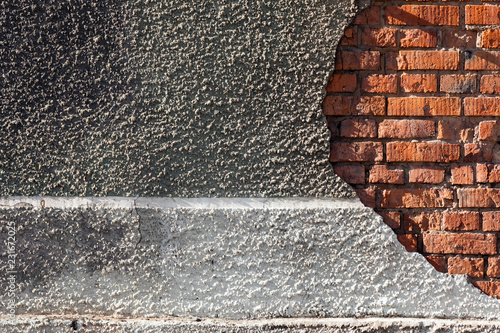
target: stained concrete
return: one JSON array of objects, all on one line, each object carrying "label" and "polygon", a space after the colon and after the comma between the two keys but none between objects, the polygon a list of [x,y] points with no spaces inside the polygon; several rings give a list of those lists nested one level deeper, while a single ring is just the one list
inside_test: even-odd
[{"label": "stained concrete", "polygon": [[[407,253],[378,215],[358,201],[345,200],[328,204],[324,200],[292,199],[284,204],[282,199],[255,199],[246,204],[244,199],[144,199],[115,198],[106,203],[105,199],[53,198],[4,199],[1,203],[2,241],[7,238],[7,227],[12,221],[17,227],[16,254],[17,315],[107,316],[129,318],[184,316],[237,319],[288,317],[405,317],[489,319],[500,319],[500,301],[483,294],[471,285],[464,276],[452,276],[438,272],[419,254]],[[3,290],[7,290],[6,274],[1,274],[0,283]],[[0,294],[0,301],[8,302],[8,295]],[[2,260],[6,262],[6,254],[2,253]]]},{"label": "stained concrete", "polygon": [[343,31],[356,12],[365,5],[351,0],[294,0],[146,1],[140,0],[110,1],[9,0],[0,3],[0,120],[0,195],[32,195],[218,197],[264,197],[297,196],[352,197],[354,193],[334,175],[328,162],[329,135],[320,106],[328,76],[333,68],[336,45]]}]

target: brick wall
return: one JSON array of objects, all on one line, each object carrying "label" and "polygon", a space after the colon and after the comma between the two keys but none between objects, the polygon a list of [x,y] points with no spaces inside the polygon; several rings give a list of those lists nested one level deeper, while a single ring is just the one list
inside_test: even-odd
[{"label": "brick wall", "polygon": [[471,1],[449,2],[445,1],[419,2],[377,1],[356,17],[351,26],[346,29],[337,51],[335,70],[326,88],[327,94],[323,106],[332,136],[330,160],[339,176],[354,187],[364,204],[375,209],[395,232],[407,250],[421,252],[439,271],[454,274],[468,274],[475,285],[489,295],[500,297],[500,163],[500,124],[496,121],[500,113],[500,6],[492,2]]}]

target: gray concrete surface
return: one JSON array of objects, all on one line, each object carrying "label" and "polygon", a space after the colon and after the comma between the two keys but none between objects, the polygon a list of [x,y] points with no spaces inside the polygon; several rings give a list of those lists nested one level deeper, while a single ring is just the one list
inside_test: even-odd
[{"label": "gray concrete surface", "polygon": [[292,319],[253,320],[226,320],[191,318],[142,319],[132,320],[119,320],[111,318],[46,317],[19,317],[15,323],[0,318],[0,329],[4,332],[37,332],[54,333],[89,332],[118,333],[127,332],[148,333],[171,332],[180,333],[203,332],[246,333],[274,332],[323,333],[394,333],[398,332],[411,333],[444,333],[448,332],[459,333],[488,333],[500,331],[500,321],[447,320],[437,319],[390,318],[345,319],[341,318],[319,319],[298,318]]},{"label": "gray concrete surface", "polygon": [[[500,301],[485,295],[468,283],[465,277],[439,273],[419,254],[406,252],[393,233],[372,210],[353,200],[263,199],[244,200],[240,199],[158,199],[3,198],[1,202],[2,242],[7,238],[9,224],[17,227],[15,278],[17,290],[16,315],[108,316],[130,318],[185,316],[237,319],[282,317],[357,317],[380,316],[498,319],[500,315]],[[1,274],[0,281],[2,290],[8,290],[7,274]],[[8,293],[2,293],[0,299],[5,305],[9,300]],[[1,255],[5,268],[7,247]]]},{"label": "gray concrete surface", "polygon": [[320,106],[328,76],[333,69],[336,44],[349,21],[362,5],[352,0],[295,0],[145,1],[9,0],[0,4],[0,141],[0,195],[29,195],[221,197],[264,197],[299,196],[350,197],[353,192],[333,174],[327,160],[329,135]]}]

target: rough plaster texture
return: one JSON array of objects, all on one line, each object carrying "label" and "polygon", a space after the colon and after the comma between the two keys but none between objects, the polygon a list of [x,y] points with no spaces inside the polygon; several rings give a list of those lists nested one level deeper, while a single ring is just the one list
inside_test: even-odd
[{"label": "rough plaster texture", "polygon": [[[261,199],[245,204],[244,200],[222,199],[209,204],[193,199],[180,200],[176,203],[174,199],[121,199],[107,200],[42,198],[35,207],[27,198],[3,199],[0,215],[3,242],[6,237],[8,222],[13,221],[17,226],[17,285],[19,289],[17,315],[41,315],[139,317],[189,316],[230,318],[235,319],[281,317],[352,317],[383,316],[499,319],[500,315],[500,301],[485,295],[468,283],[465,277],[438,273],[420,254],[406,252],[396,239],[393,233],[372,210],[362,206],[360,202],[346,201],[346,208],[333,200],[330,206],[322,199],[315,209],[314,201],[306,204],[307,199],[291,200],[284,209],[283,200]],[[6,291],[6,276],[0,276],[1,287]],[[5,303],[7,295],[3,294],[0,298]]]},{"label": "rough plaster texture", "polygon": [[140,319],[134,320],[120,320],[109,318],[46,317],[20,317],[15,322],[0,318],[0,329],[10,332],[38,332],[42,331],[46,333],[81,332],[92,332],[115,333],[130,332],[145,333],[168,332],[183,333],[202,332],[246,333],[275,332],[295,332],[348,333],[352,332],[373,333],[394,333],[398,332],[411,333],[435,333],[439,332],[470,333],[494,332],[500,330],[500,322],[494,321],[451,320],[429,319],[389,318],[345,319],[340,318],[330,319],[309,319],[305,318],[289,319],[255,320],[226,320],[191,318]]},{"label": "rough plaster texture", "polygon": [[51,195],[219,197],[234,196],[330,196],[345,197],[354,195],[349,187],[334,175],[328,162],[329,136],[320,108],[324,88],[333,65],[336,45],[349,21],[362,6],[351,0],[301,0],[141,1],[69,1],[49,0],[43,1],[11,0],[0,2],[0,160],[0,195]]}]

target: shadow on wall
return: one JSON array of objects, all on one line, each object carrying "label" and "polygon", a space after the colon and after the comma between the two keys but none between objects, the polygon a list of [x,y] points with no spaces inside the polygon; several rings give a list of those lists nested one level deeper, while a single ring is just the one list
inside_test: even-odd
[{"label": "shadow on wall", "polygon": [[500,297],[500,265],[498,237],[500,233],[500,190],[496,187],[500,180],[500,155],[498,118],[500,110],[500,51],[492,50],[500,47],[500,30],[491,29],[491,25],[500,25],[500,6],[455,4],[409,4],[404,1],[375,2],[358,15],[346,30],[338,47],[334,73],[329,81],[323,107],[332,135],[330,160],[336,173],[354,188],[365,205],[374,208],[396,233],[399,240],[409,252],[421,252],[437,270],[454,274],[467,274],[475,286],[490,295]]}]

